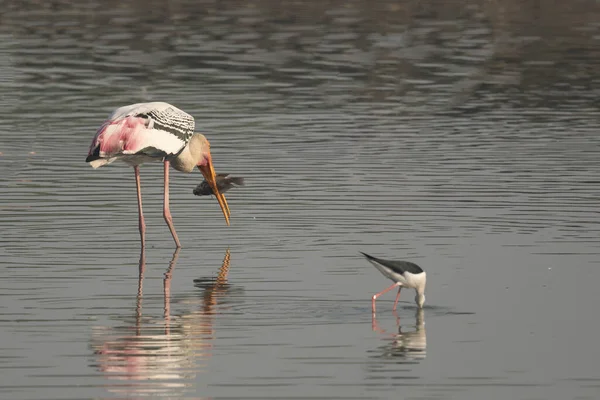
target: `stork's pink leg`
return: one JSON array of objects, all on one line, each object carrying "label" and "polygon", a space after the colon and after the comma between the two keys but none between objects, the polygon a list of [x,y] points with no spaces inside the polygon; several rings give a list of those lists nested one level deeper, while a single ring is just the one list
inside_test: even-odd
[{"label": "stork's pink leg", "polygon": [[139,221],[139,228],[142,248],[145,247],[145,235],[146,227],[143,215],[142,204],[140,177],[139,166],[134,166],[135,178],[136,182],[137,194],[138,205]]},{"label": "stork's pink leg", "polygon": [[376,311],[376,307],[375,302],[376,304],[376,299],[383,294],[389,291],[398,286],[398,283],[394,283],[393,285],[378,293],[372,296],[372,312],[375,313]]},{"label": "stork's pink leg", "polygon": [[182,248],[176,232],[173,224],[169,206],[169,170],[170,162],[165,160],[164,163],[164,199],[163,216],[169,228],[177,248]]},{"label": "stork's pink leg", "polygon": [[140,256],[139,265],[138,288],[137,298],[136,303],[136,336],[139,336],[141,333],[142,306],[143,290],[143,283],[145,268],[146,261],[145,260],[145,249],[146,248],[142,247]]},{"label": "stork's pink leg", "polygon": [[401,291],[402,286],[399,286],[398,291],[393,308],[393,311],[395,311],[397,307],[397,303],[398,303]]}]

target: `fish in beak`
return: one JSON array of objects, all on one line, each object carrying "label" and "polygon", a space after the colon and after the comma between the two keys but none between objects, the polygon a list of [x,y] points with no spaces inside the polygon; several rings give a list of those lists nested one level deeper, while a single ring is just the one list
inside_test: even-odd
[{"label": "fish in beak", "polygon": [[[229,174],[224,174],[216,173],[216,183],[219,190],[223,194],[232,188],[242,186],[244,186],[244,178],[240,177],[234,177]],[[204,196],[213,195],[212,189],[206,180],[205,180],[198,184],[192,193],[197,196]]]}]

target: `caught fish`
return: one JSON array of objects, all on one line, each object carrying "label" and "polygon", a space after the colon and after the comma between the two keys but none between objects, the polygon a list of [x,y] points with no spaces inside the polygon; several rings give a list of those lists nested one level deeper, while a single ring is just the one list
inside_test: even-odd
[{"label": "caught fish", "polygon": [[[233,177],[228,174],[216,174],[216,183],[218,190],[222,193],[224,193],[233,187],[242,186],[244,185],[244,178],[238,177]],[[200,196],[213,195],[213,191],[212,189],[206,180],[203,180],[193,191],[193,195]]]}]

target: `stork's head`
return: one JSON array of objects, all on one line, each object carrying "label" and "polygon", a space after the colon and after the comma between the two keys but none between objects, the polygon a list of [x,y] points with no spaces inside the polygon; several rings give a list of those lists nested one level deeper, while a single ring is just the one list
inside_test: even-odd
[{"label": "stork's head", "polygon": [[213,165],[210,150],[210,143],[203,134],[195,133],[190,140],[188,145],[189,151],[196,165],[203,175],[206,181],[210,186],[214,194],[218,201],[226,220],[227,225],[229,225],[229,221],[230,211],[224,195],[220,193],[216,183],[216,176]]}]

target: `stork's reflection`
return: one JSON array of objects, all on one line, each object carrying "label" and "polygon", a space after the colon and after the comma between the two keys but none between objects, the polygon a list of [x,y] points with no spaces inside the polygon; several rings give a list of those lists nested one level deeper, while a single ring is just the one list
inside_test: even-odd
[{"label": "stork's reflection", "polygon": [[163,284],[164,311],[162,317],[143,316],[143,287],[146,259],[144,249],[142,249],[139,262],[138,290],[136,299],[135,318],[115,327],[95,328],[92,337],[92,346],[97,358],[97,368],[106,374],[111,381],[107,386],[111,392],[123,395],[141,395],[168,394],[176,397],[184,393],[188,384],[193,381],[196,374],[205,368],[211,355],[215,333],[214,328],[215,309],[220,297],[227,293],[227,276],[230,264],[230,250],[227,250],[217,278],[212,286],[207,286],[200,297],[187,295],[177,301],[177,306],[184,305],[187,310],[173,315],[171,301],[171,282],[179,255],[180,249],[175,251],[164,275]]},{"label": "stork's reflection", "polygon": [[207,315],[214,314],[217,304],[225,305],[226,303],[225,294],[239,291],[242,288],[235,288],[230,285],[228,281],[228,276],[230,261],[230,252],[228,248],[225,254],[221,267],[216,277],[202,277],[194,280],[194,286],[203,290],[203,313]]},{"label": "stork's reflection", "polygon": [[372,329],[377,332],[387,335],[392,339],[391,342],[379,347],[375,352],[377,357],[386,358],[396,358],[401,362],[413,362],[425,359],[426,353],[427,343],[423,309],[416,309],[415,323],[403,324],[397,314],[395,314],[398,334],[390,334],[379,327],[375,314],[372,315]]}]

